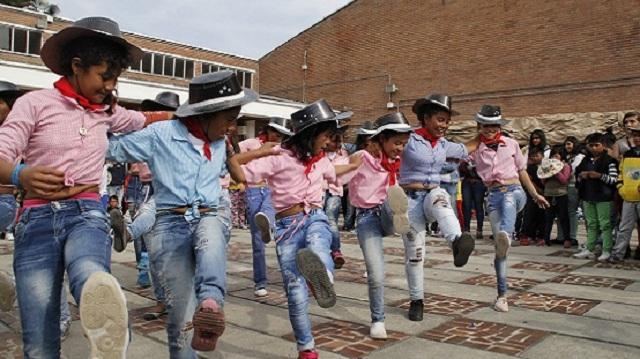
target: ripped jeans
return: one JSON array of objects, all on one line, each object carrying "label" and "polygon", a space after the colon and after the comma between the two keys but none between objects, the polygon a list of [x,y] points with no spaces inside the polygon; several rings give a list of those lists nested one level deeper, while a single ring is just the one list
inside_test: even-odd
[{"label": "ripped jeans", "polygon": [[421,300],[424,296],[424,270],[423,265],[424,261],[426,229],[428,224],[437,220],[441,232],[450,246],[462,234],[460,224],[451,205],[450,197],[446,190],[437,187],[429,191],[423,190],[407,190],[408,200],[408,213],[410,225],[410,232],[402,236],[405,249],[405,267],[411,300]]},{"label": "ripped jeans", "polygon": [[330,248],[332,236],[327,217],[321,209],[314,209],[308,215],[300,214],[280,219],[276,223],[277,239],[276,250],[282,274],[284,289],[287,295],[289,316],[297,344],[298,351],[310,350],[315,347],[314,339],[311,330],[311,322],[308,315],[309,296],[305,278],[301,275],[296,264],[296,255],[299,249],[309,248],[322,260],[330,274],[331,279],[333,275],[334,265],[330,253]]},{"label": "ripped jeans", "polygon": [[[498,232],[503,231],[507,232],[509,236],[509,240],[513,239],[513,234],[515,230],[515,224],[517,213],[523,210],[527,200],[526,195],[523,189],[520,185],[509,185],[505,186],[494,187],[488,189],[488,195],[486,199],[486,206],[489,217],[494,238],[497,238]],[[494,258],[494,264],[496,272],[498,295],[503,297],[506,293],[508,288],[506,270],[506,257],[501,259]],[[540,223],[541,226],[545,224]]]},{"label": "ripped jeans", "polygon": [[191,348],[192,329],[186,329],[185,325],[191,321],[197,305],[207,298],[211,298],[223,307],[226,284],[226,227],[216,212],[201,213],[201,217],[188,221],[185,216],[167,211],[158,211],[155,224],[151,232],[151,239],[147,242],[150,261],[150,268],[156,275],[165,297],[165,303],[168,311],[167,330],[170,356],[172,359],[197,358],[196,352]]}]

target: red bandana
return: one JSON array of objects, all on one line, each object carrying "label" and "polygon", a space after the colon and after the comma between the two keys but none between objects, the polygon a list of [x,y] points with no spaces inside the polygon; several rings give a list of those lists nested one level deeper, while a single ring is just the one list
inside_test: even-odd
[{"label": "red bandana", "polygon": [[440,139],[434,136],[429,132],[428,132],[426,128],[420,128],[416,130],[415,129],[415,133],[423,137],[423,138],[431,143],[432,148],[435,148],[439,140]]},{"label": "red bandana", "polygon": [[304,170],[305,175],[308,175],[312,169],[313,165],[322,159],[325,155],[324,151],[323,151],[319,153],[319,154],[308,159],[305,164],[305,172]]},{"label": "red bandana", "polygon": [[54,82],[54,86],[63,96],[71,98],[75,100],[83,108],[93,112],[105,109],[105,104],[95,104],[90,102],[90,100],[80,94],[77,93],[67,78],[63,76],[58,81]]},{"label": "red bandana", "polygon": [[205,132],[202,128],[200,121],[194,118],[181,118],[180,120],[187,128],[190,134],[199,139],[204,141],[203,148],[204,154],[207,159],[210,160],[212,155],[211,153],[210,142]]},{"label": "red bandana", "polygon": [[386,154],[382,150],[381,155],[381,161],[380,163],[383,168],[389,172],[389,185],[392,186],[396,184],[396,180],[400,167],[401,163],[400,159],[396,159],[394,162],[390,162]]},{"label": "red bandana", "polygon": [[480,135],[480,142],[484,143],[487,147],[494,145],[502,144],[506,143],[502,139],[501,133],[498,133],[497,135],[492,138],[487,138],[482,135]]},{"label": "red bandana", "polygon": [[267,135],[263,133],[257,136],[257,139],[261,142],[259,143],[264,144],[266,141],[267,143]]}]

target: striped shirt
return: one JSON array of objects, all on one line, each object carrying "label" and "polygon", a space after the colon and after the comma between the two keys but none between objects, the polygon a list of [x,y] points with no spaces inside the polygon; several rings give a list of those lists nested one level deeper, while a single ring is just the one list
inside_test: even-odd
[{"label": "striped shirt", "polygon": [[28,166],[46,166],[65,172],[65,182],[68,187],[77,184],[100,184],[103,171],[104,160],[108,145],[107,140],[107,132],[119,132],[124,133],[142,129],[146,118],[139,112],[128,110],[117,105],[113,109],[113,115],[103,111],[91,112],[84,109],[72,99],[64,96],[56,89],[45,89],[30,92],[18,98],[6,121],[0,127],[0,159],[13,163],[21,155]]},{"label": "striped shirt", "polygon": [[153,174],[154,198],[158,209],[195,206],[213,208],[217,207],[221,190],[220,179],[226,166],[226,147],[224,139],[210,143],[212,156],[210,161],[202,153],[202,143],[197,144],[184,125],[179,121],[164,121],[155,123],[141,131],[121,136],[114,136],[109,139],[109,149],[107,153],[107,158],[119,162],[146,162]]},{"label": "striped shirt", "polygon": [[441,181],[441,174],[447,158],[458,159],[466,158],[468,154],[466,147],[462,144],[450,142],[444,138],[440,138],[434,148],[431,143],[418,134],[412,133],[409,139],[408,143],[403,152],[399,178],[399,183],[402,185],[414,183],[419,183],[427,185],[439,185]]}]

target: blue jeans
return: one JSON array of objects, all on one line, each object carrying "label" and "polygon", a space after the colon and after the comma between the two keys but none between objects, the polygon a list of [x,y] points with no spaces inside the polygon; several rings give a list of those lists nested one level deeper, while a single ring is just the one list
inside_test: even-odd
[{"label": "blue jeans", "polygon": [[328,218],[332,235],[331,251],[340,250],[341,246],[340,241],[340,234],[338,226],[338,221],[340,213],[342,206],[342,197],[330,194],[327,190],[325,196],[324,210]]},{"label": "blue jeans", "polygon": [[151,232],[151,239],[148,244],[151,271],[156,273],[159,284],[165,296],[164,300],[168,311],[167,329],[170,358],[196,358],[196,354],[190,344],[193,330],[185,330],[186,323],[191,321],[197,305],[207,298],[212,298],[221,306],[223,305],[226,285],[226,249],[225,226],[215,212],[205,213],[189,222],[184,216],[167,211],[158,211],[156,218],[156,222]]},{"label": "blue jeans", "polygon": [[225,227],[225,236],[227,245],[230,240],[232,225],[231,200],[229,190],[226,188],[222,188],[220,194],[219,202],[218,207],[218,217],[223,223]]},{"label": "blue jeans", "polygon": [[15,221],[16,211],[17,210],[15,197],[11,194],[0,194],[0,232],[9,231],[11,230],[12,226]]},{"label": "blue jeans", "polygon": [[284,289],[287,295],[289,315],[297,345],[299,351],[309,350],[315,347],[313,336],[311,330],[311,322],[308,315],[308,307],[309,301],[306,281],[299,271],[296,262],[296,255],[299,249],[309,248],[320,258],[333,278],[334,265],[330,253],[330,248],[332,236],[327,217],[321,209],[314,209],[308,215],[300,214],[283,218],[276,222],[276,229],[278,238],[276,250],[282,274]]},{"label": "blue jeans", "polygon": [[463,211],[464,227],[464,231],[470,231],[472,209],[475,209],[477,222],[476,231],[478,232],[482,232],[484,219],[484,199],[486,188],[482,181],[478,180],[463,180],[462,185]]},{"label": "blue jeans", "polygon": [[271,193],[270,188],[266,187],[248,187],[246,190],[246,199],[248,218],[252,238],[253,260],[253,277],[256,288],[265,288],[267,283],[267,271],[265,253],[265,245],[261,237],[261,233],[255,223],[254,217],[258,212],[262,212],[268,217],[271,224],[275,223],[275,212],[271,200]]},{"label": "blue jeans", "polygon": [[405,248],[405,267],[411,300],[419,300],[424,298],[424,270],[423,266],[424,260],[424,251],[427,223],[437,221],[441,231],[450,246],[462,234],[459,222],[451,205],[449,194],[443,189],[438,187],[428,191],[408,191],[408,213],[410,225],[410,233],[402,236]]},{"label": "blue jeans", "polygon": [[24,352],[26,358],[58,358],[60,354],[60,300],[65,268],[68,275],[71,292],[77,303],[79,303],[83,286],[88,277],[95,272],[109,272],[111,255],[110,221],[100,202],[89,200],[68,200],[51,202],[47,205],[25,209],[15,229],[14,270],[16,277],[16,287],[22,327]]},{"label": "blue jeans", "polygon": [[364,257],[367,272],[368,292],[370,304],[371,318],[372,323],[379,322],[383,322],[385,318],[384,311],[384,266],[383,237],[393,234],[394,230],[391,212],[386,203],[369,209],[356,208],[356,224],[358,241]]},{"label": "blue jeans", "polygon": [[[498,232],[503,231],[507,232],[511,241],[515,230],[516,214],[524,209],[527,199],[526,195],[523,189],[520,185],[509,185],[507,186],[489,188],[486,203],[488,213],[494,238],[497,238]],[[494,264],[497,278],[498,296],[504,296],[507,291],[506,257],[501,259],[494,258]],[[541,223],[538,225],[542,226],[545,224]]]}]

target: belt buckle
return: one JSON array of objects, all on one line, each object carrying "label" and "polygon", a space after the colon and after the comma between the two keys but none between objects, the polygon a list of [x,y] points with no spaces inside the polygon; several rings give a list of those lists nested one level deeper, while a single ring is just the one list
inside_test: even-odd
[{"label": "belt buckle", "polygon": [[501,186],[500,187],[500,192],[505,193],[509,190],[508,189],[507,186],[503,185]]}]

